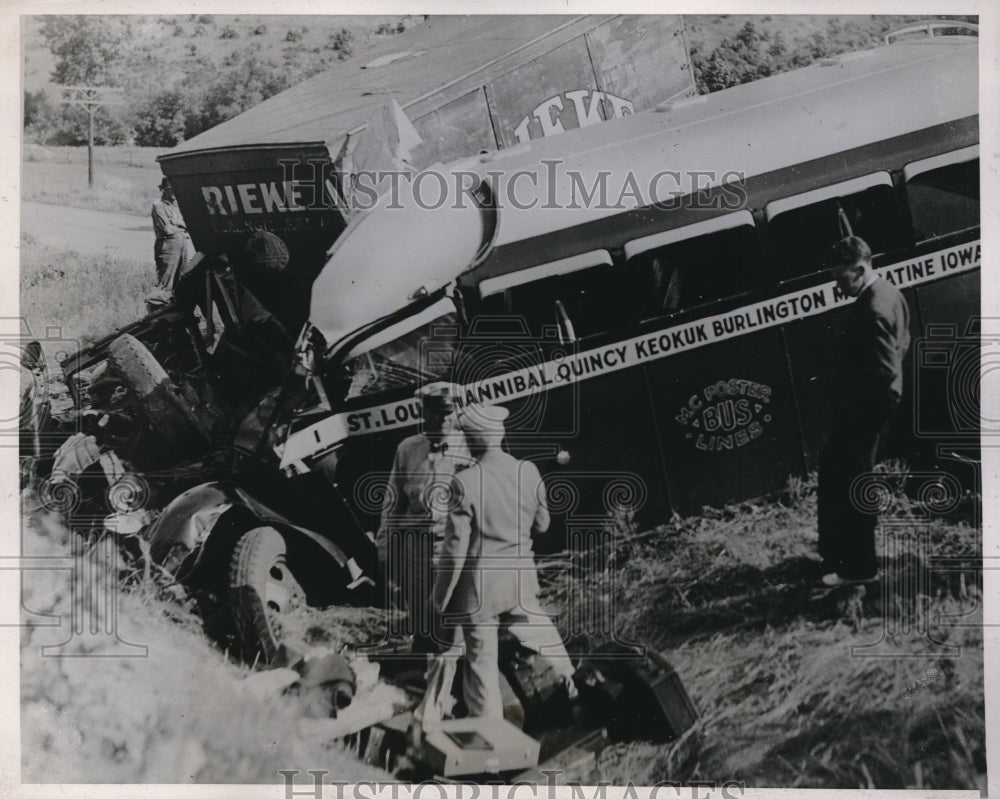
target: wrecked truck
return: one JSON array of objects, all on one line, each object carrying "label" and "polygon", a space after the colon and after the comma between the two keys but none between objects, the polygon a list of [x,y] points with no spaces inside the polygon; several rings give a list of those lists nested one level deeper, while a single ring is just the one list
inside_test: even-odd
[{"label": "wrecked truck", "polygon": [[[496,229],[496,212],[486,189],[470,195],[468,206],[402,214],[381,207],[352,221],[312,286],[311,319],[295,341],[255,297],[259,286],[245,275],[281,275],[282,255],[266,233],[255,234],[245,258],[202,257],[178,284],[176,295],[143,318],[63,360],[60,365],[75,406],[69,416],[80,432],[50,457],[40,473],[75,471],[79,482],[101,452],[112,452],[144,486],[136,493],[153,512],[143,532],[152,559],[201,596],[219,598],[230,608],[242,652],[248,661],[273,662],[282,646],[283,617],[301,605],[372,604],[376,559],[371,533],[380,502],[378,454],[353,458],[348,470],[338,464],[342,450],[333,442],[320,457],[309,457],[310,468],[297,468],[287,436],[322,419],[324,430],[344,423],[353,410],[369,407],[372,396],[411,397],[415,385],[450,374],[459,311],[446,289],[454,277],[487,250]],[[115,507],[104,523],[111,530],[135,527],[133,509]],[[393,224],[394,237],[381,235],[387,221]],[[393,448],[409,424],[388,441]],[[367,475],[361,483],[344,475]],[[270,259],[253,258],[266,248]]]}]

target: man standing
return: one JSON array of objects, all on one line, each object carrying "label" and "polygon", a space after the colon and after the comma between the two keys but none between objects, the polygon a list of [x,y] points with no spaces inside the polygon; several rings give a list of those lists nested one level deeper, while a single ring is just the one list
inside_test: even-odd
[{"label": "man standing", "polygon": [[164,178],[159,187],[161,191],[161,199],[152,204],[152,219],[156,239],[154,248],[157,276],[157,287],[171,292],[177,277],[184,272],[194,255],[194,248],[175,198],[173,186],[169,178]]},{"label": "man standing", "polygon": [[507,409],[495,406],[467,405],[459,421],[477,463],[455,476],[444,546],[435,572],[434,611],[445,615],[445,626],[460,627],[465,643],[464,697],[469,716],[502,717],[498,652],[498,627],[506,626],[522,645],[549,658],[571,697],[577,693],[572,681],[574,669],[557,629],[537,603],[538,584],[531,540],[531,532],[544,533],[549,523],[544,484],[534,463],[518,460],[501,449]]},{"label": "man standing", "polygon": [[436,652],[432,614],[430,606],[432,583],[431,570],[434,557],[440,552],[444,538],[448,504],[447,494],[452,476],[473,462],[462,433],[455,427],[454,404],[457,389],[448,383],[436,382],[424,386],[415,393],[422,405],[422,431],[403,440],[398,446],[389,478],[376,544],[379,561],[383,564],[387,582],[398,585],[407,608],[414,652]]},{"label": "man standing", "polygon": [[902,362],[910,344],[909,309],[900,291],[872,270],[870,249],[864,240],[852,235],[833,245],[827,265],[841,292],[856,299],[838,345],[832,397],[834,405],[833,423],[820,457],[818,495],[819,550],[824,566],[823,583],[830,586],[871,581],[878,577],[875,543],[876,516],[860,509],[850,487],[856,478],[872,470],[880,440],[895,412],[902,394]]}]

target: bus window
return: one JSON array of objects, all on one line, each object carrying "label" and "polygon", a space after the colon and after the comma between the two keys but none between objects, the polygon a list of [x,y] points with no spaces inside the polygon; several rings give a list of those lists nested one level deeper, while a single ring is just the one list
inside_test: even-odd
[{"label": "bus window", "polygon": [[980,187],[978,145],[907,165],[904,169],[907,196],[913,223],[915,239],[918,243],[978,226],[980,217],[979,202]]},{"label": "bus window", "polygon": [[823,270],[826,256],[831,246],[843,237],[853,234],[861,237],[870,245],[873,254],[881,254],[906,246],[907,238],[895,201],[891,178],[888,173],[881,172],[772,202],[767,205],[766,213],[774,246],[778,270],[783,279],[789,279]]},{"label": "bus window", "polygon": [[457,325],[456,314],[451,312],[433,316],[430,320],[415,318],[374,336],[367,342],[354,349],[336,375],[338,385],[344,388],[345,399],[375,394],[394,388],[419,385],[433,380],[446,378],[452,366]]},{"label": "bus window", "polygon": [[759,285],[761,260],[752,215],[747,210],[635,240],[625,245],[634,305],[642,319],[672,314],[721,299],[742,294]]},{"label": "bus window", "polygon": [[634,309],[629,306],[626,288],[622,283],[622,276],[613,266],[610,254],[603,250],[578,255],[485,280],[479,285],[483,298],[481,309],[482,314],[516,316],[522,318],[531,334],[540,339],[582,339],[614,329],[635,318]]}]

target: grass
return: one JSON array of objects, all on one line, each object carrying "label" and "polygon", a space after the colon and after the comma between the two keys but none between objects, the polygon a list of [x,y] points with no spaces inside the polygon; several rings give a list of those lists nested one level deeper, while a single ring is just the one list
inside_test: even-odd
[{"label": "grass", "polygon": [[[698,740],[697,760],[681,766],[679,744],[621,743],[604,748],[583,783],[650,784],[665,780],[741,783],[749,787],[904,789],[985,789],[984,679],[978,575],[932,573],[922,597],[905,590],[921,567],[918,551],[900,551],[886,563],[886,594],[866,588],[816,589],[813,560],[814,482],[797,480],[785,500],[707,509],[701,516],[674,520],[618,546],[607,570],[590,574],[559,572],[544,585],[546,603],[565,610],[571,596],[605,601],[578,603],[591,614],[559,622],[595,631],[598,619],[611,617],[603,635],[646,644],[664,653],[675,667],[701,715],[688,737]],[[22,639],[23,765],[25,780],[153,782],[275,782],[277,768],[328,768],[336,779],[368,779],[372,771],[304,734],[297,702],[274,694],[252,696],[243,688],[253,676],[207,643],[181,592],[163,590],[163,582],[119,564],[121,639],[150,645],[149,658],[111,660],[38,658],[38,645],[64,640],[64,631],[28,626]],[[380,610],[314,611],[302,617],[300,634],[307,645],[337,648],[376,636],[386,618]],[[978,556],[978,531],[960,516],[921,522],[933,554]],[[71,596],[65,575],[42,571],[29,575],[24,605],[36,611],[67,614]],[[70,536],[57,518],[35,515],[26,529],[30,554],[59,554]],[[916,508],[900,494],[895,518],[916,520]],[[960,613],[968,627],[946,627],[939,618]],[[911,629],[881,634],[904,621]]]},{"label": "grass", "polygon": [[[155,274],[151,264],[139,264],[123,259],[100,255],[90,255],[49,247],[24,235],[20,255],[21,298],[20,311],[35,335],[41,335],[49,327],[60,327],[64,341],[69,340],[69,346],[76,346],[77,341],[88,342],[106,335],[118,327],[140,318],[145,312],[143,299],[154,286]],[[43,346],[51,363],[57,356],[57,350],[66,349],[67,344],[45,339]]]},{"label": "grass", "polygon": [[66,149],[82,149],[82,153],[77,153],[74,161],[27,161],[22,164],[22,200],[147,216],[154,200],[159,199],[158,185],[163,176],[157,164],[133,165],[112,162],[95,164],[94,187],[89,187],[85,148],[61,148]]},{"label": "grass", "polygon": [[[99,165],[114,165],[158,169],[155,158],[169,151],[169,148],[144,147],[123,145],[119,146],[106,146],[96,145],[94,149],[94,164]],[[23,147],[23,162],[31,163],[87,164],[87,148],[83,146],[48,146],[26,143]]]},{"label": "grass", "polygon": [[[598,574],[559,576],[547,586],[547,599],[556,608],[584,608],[584,617],[559,619],[563,628],[594,629],[597,616],[608,619],[603,626],[625,640],[644,643],[662,652],[677,669],[701,716],[695,731],[701,744],[697,763],[687,772],[678,771],[678,746],[620,745],[604,751],[590,779],[649,784],[666,779],[737,780],[754,787],[985,789],[985,739],[982,638],[979,626],[947,627],[940,618],[961,613],[966,624],[981,625],[979,574],[931,574],[927,594],[913,595],[914,578],[926,567],[915,549],[901,551],[886,563],[885,596],[876,588],[816,589],[814,485],[797,480],[785,501],[739,505],[663,525],[655,533],[619,547],[612,570]],[[906,533],[925,530],[931,555],[979,556],[978,531],[960,518],[919,521],[903,495],[899,497]],[[594,594],[607,598],[600,606],[569,600]]]}]

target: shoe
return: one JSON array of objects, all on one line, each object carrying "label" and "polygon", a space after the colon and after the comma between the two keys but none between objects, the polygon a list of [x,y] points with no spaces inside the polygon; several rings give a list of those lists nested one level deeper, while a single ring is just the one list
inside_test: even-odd
[{"label": "shoe", "polygon": [[858,579],[843,578],[834,571],[825,575],[821,578],[821,582],[826,586],[833,587],[851,585],[861,585],[875,583],[880,579],[877,573],[871,577]]}]

